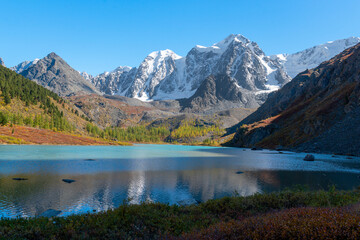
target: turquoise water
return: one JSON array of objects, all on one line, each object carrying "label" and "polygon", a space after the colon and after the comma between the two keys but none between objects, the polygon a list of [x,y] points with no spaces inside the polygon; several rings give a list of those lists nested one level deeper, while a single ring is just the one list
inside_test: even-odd
[{"label": "turquoise water", "polygon": [[[36,216],[48,209],[62,210],[61,216],[89,212],[102,211],[117,207],[126,199],[135,204],[144,201],[150,201],[174,204],[190,204],[231,195],[236,192],[244,196],[256,193],[275,191],[298,184],[305,184],[314,189],[327,189],[331,184],[343,189],[352,189],[360,185],[360,158],[347,159],[346,157],[315,154],[317,160],[313,162],[303,162],[305,154],[286,152],[282,155],[275,151],[252,151],[248,149],[169,145],[102,146],[12,146],[1,145],[0,150],[0,217],[23,217]],[[65,178],[77,180],[69,185],[61,180]],[[24,181],[16,181],[11,178],[28,178]]]}]

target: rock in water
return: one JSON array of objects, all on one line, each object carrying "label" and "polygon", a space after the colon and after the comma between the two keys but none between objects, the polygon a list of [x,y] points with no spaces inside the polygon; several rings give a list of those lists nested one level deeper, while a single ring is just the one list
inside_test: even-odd
[{"label": "rock in water", "polygon": [[310,154],[307,154],[304,159],[304,161],[314,161],[315,159],[314,155]]},{"label": "rock in water", "polygon": [[12,178],[12,180],[20,181],[27,180],[29,179],[25,178]]},{"label": "rock in water", "polygon": [[260,150],[264,150],[261,148],[257,147],[253,147],[251,150],[255,151]]},{"label": "rock in water", "polygon": [[49,218],[54,217],[60,214],[62,211],[51,209],[49,209],[47,210],[41,214],[40,213],[40,217],[47,217]]},{"label": "rock in water", "polygon": [[67,183],[71,183],[75,182],[75,180],[69,179],[62,179],[63,182]]}]

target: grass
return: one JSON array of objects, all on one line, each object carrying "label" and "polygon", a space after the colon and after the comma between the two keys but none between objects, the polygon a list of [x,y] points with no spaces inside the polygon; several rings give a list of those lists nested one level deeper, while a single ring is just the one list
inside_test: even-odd
[{"label": "grass", "polygon": [[360,215],[355,204],[360,201],[360,191],[338,191],[333,188],[329,191],[322,191],[310,192],[299,189],[266,194],[257,194],[246,197],[237,196],[208,201],[204,203],[185,206],[172,205],[157,203],[145,203],[138,205],[130,205],[126,202],[116,209],[94,214],[75,215],[67,217],[16,219],[0,219],[0,236],[4,239],[162,239],[166,238],[175,239],[224,239],[228,238],[269,239],[292,239],[317,238],[323,234],[324,238],[334,235],[338,237],[360,236]]},{"label": "grass", "polygon": [[30,144],[27,142],[22,139],[10,136],[2,135],[0,135],[0,143],[3,144]]}]

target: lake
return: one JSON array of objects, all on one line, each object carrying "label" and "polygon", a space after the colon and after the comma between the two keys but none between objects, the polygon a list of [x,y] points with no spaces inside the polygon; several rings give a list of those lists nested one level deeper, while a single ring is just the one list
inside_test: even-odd
[{"label": "lake", "polygon": [[[284,152],[283,154],[271,150],[253,151],[249,149],[170,145],[139,145],[130,146],[52,146],[0,145],[0,217],[25,217],[36,216],[49,209],[62,210],[61,216],[90,212],[97,212],[117,207],[127,199],[135,204],[145,201],[161,202],[172,204],[186,204],[197,203],[216,198],[238,194],[245,196],[257,193],[276,191],[299,184],[307,185],[312,189],[326,189],[333,184],[340,189],[353,189],[360,185],[360,158],[348,159],[344,156],[334,156],[315,153],[316,161],[312,162],[303,161],[305,153]],[[74,179],[72,184],[66,183],[61,179]],[[23,181],[17,181],[12,178],[27,178]]]}]

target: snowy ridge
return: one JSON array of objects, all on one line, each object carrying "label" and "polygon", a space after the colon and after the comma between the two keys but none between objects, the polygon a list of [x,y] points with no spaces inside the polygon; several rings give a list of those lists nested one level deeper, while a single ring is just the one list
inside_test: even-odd
[{"label": "snowy ridge", "polygon": [[276,59],[281,62],[290,77],[294,78],[297,74],[307,69],[311,69],[330,59],[346,49],[355,45],[360,42],[360,37],[350,37],[350,38],[333,41],[328,42],[293,54],[280,54],[271,56],[272,59]]},{"label": "snowy ridge", "polygon": [[41,59],[36,59],[32,61],[25,61],[15,66],[10,68],[12,70],[16,72],[16,73],[20,73],[27,69],[33,65],[34,65]]}]

